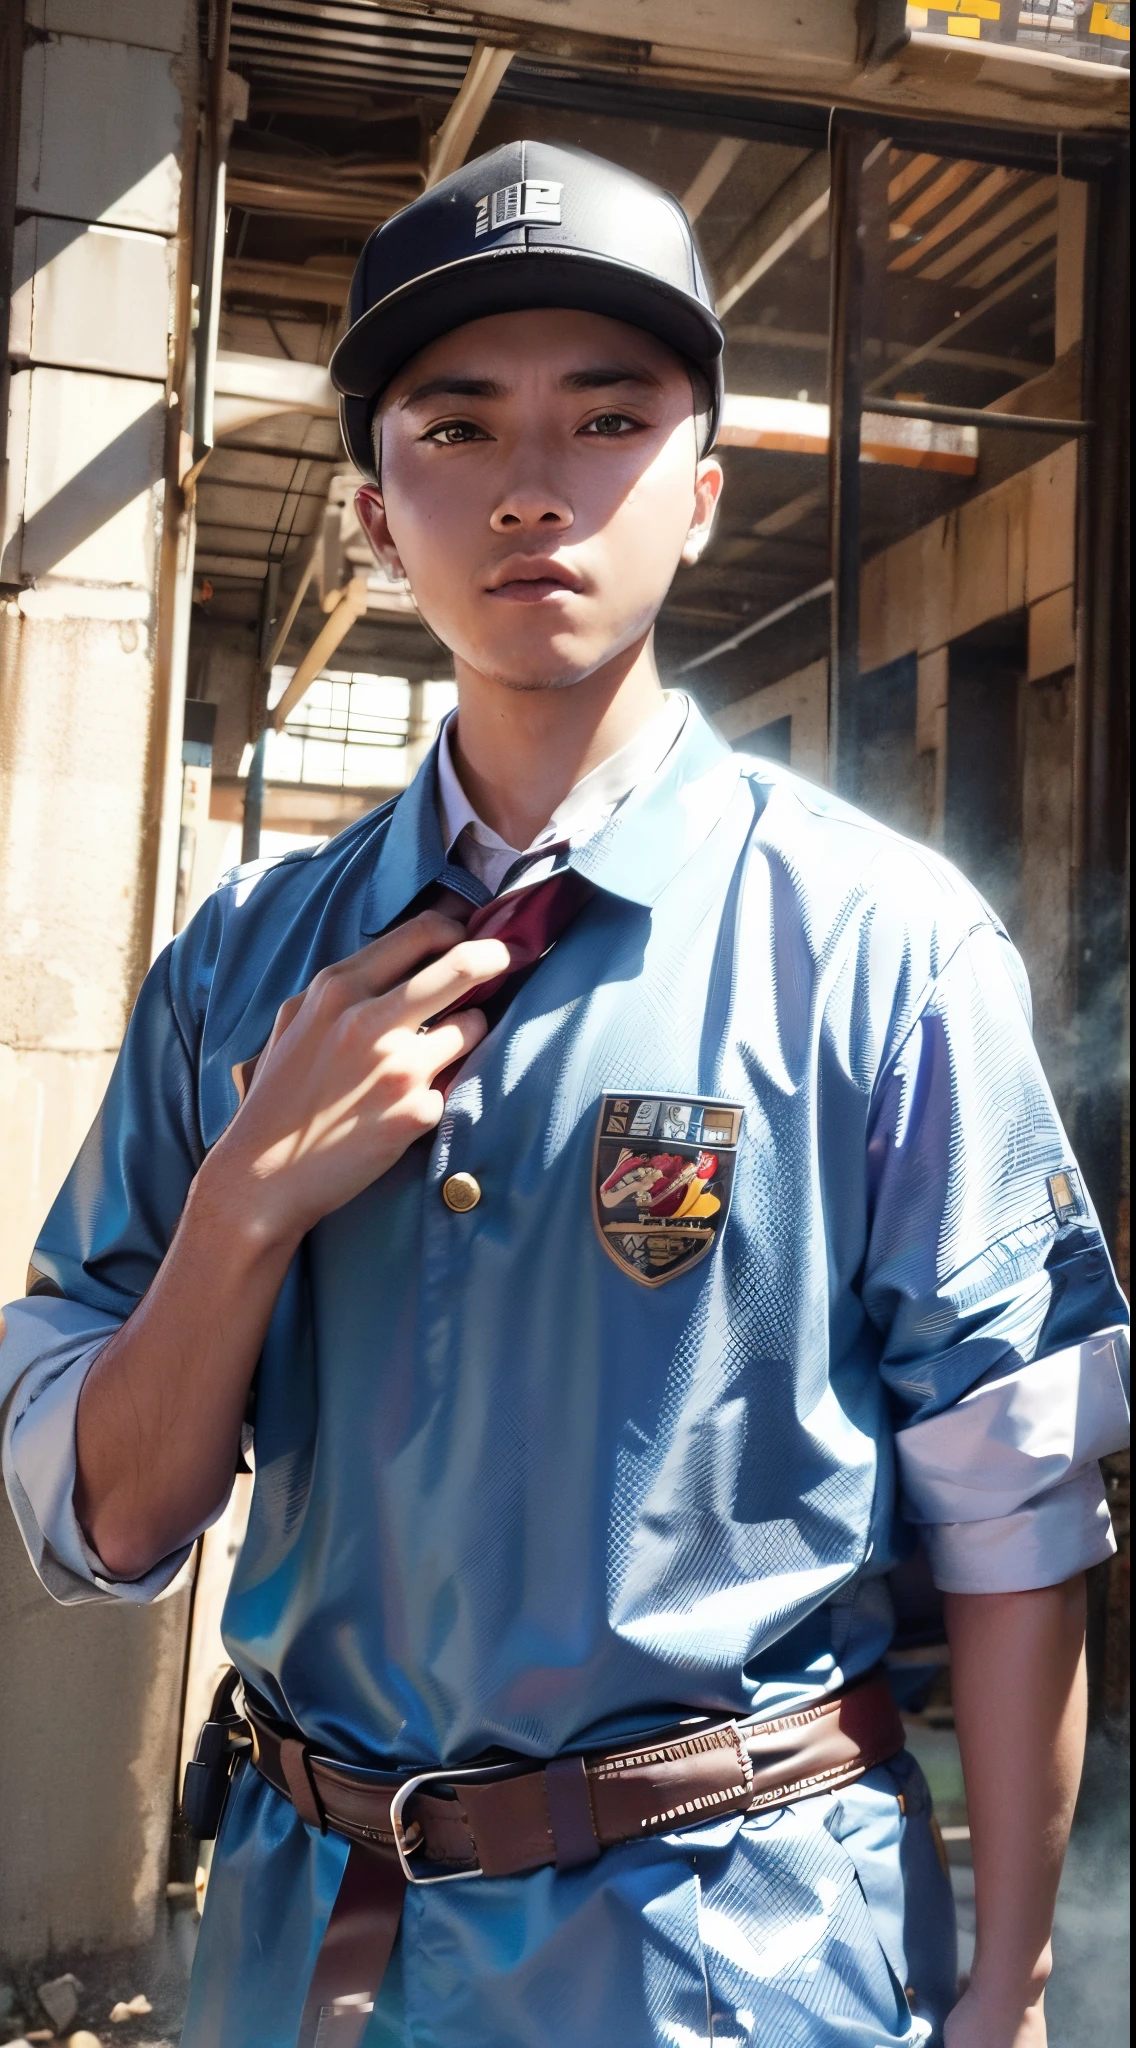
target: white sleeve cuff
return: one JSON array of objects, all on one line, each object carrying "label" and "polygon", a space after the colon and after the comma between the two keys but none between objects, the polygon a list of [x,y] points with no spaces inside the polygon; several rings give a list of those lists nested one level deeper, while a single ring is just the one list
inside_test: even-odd
[{"label": "white sleeve cuff", "polygon": [[84,1381],[98,1354],[121,1325],[116,1318],[62,1298],[39,1296],[12,1305],[6,1312],[7,1329],[1,1355],[5,1385],[12,1388],[3,1430],[3,1472],[11,1506],[34,1569],[50,1595],[64,1605],[105,1598],[145,1603],[171,1589],[192,1551],[190,1544],[160,1562],[139,1580],[115,1580],[86,1542],[74,1511],[73,1494],[76,1474],[75,1417]]},{"label": "white sleeve cuff", "polygon": [[1099,1465],[1084,1466],[1060,1487],[1050,1489],[1015,1513],[990,1520],[931,1525],[924,1530],[924,1541],[934,1582],[941,1592],[990,1593],[1025,1591],[1058,1584],[1115,1553],[1116,1546]]},{"label": "white sleeve cuff", "polygon": [[897,1433],[896,1447],[905,1517],[924,1526],[924,1541],[936,1585],[943,1591],[973,1592],[1022,1591],[1057,1583],[1107,1558],[1115,1549],[1098,1459],[1127,1443],[1129,1335],[1120,1327],[1038,1359],[1001,1378],[975,1387],[953,1406]]},{"label": "white sleeve cuff", "polygon": [[979,1384],[948,1409],[897,1432],[896,1445],[906,1517],[921,1524],[985,1521],[1011,1514],[1128,1441],[1128,1332],[1120,1327],[1038,1359],[994,1381]]}]

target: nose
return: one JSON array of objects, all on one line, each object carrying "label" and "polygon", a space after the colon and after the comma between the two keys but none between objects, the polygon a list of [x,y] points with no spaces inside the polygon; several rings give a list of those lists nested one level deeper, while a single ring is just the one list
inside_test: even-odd
[{"label": "nose", "polygon": [[556,492],[534,483],[518,485],[506,491],[493,510],[490,520],[491,528],[498,533],[530,531],[564,531],[573,523],[572,508]]}]

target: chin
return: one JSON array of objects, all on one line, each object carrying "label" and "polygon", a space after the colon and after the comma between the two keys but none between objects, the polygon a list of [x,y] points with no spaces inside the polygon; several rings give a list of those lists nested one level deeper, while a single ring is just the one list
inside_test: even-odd
[{"label": "chin", "polygon": [[576,643],[564,644],[564,636],[550,635],[541,642],[525,646],[509,645],[483,646],[465,657],[480,673],[505,688],[520,691],[535,691],[567,688],[583,680],[612,657],[613,649],[606,646],[599,650]]},{"label": "chin", "polygon": [[513,672],[495,673],[488,669],[483,669],[482,673],[499,686],[518,693],[548,692],[569,689],[585,680],[590,671],[581,672],[575,669],[561,674],[534,674],[518,675]]}]

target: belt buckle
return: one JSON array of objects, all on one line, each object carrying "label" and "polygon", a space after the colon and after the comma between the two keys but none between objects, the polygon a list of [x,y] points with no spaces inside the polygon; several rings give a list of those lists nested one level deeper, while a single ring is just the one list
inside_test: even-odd
[{"label": "belt buckle", "polygon": [[443,1872],[432,1876],[419,1875],[411,1867],[409,1858],[421,1848],[424,1836],[415,1841],[410,1839],[410,1831],[403,1827],[403,1813],[409,1799],[425,1785],[434,1782],[449,1783],[464,1779],[477,1778],[485,1780],[515,1775],[518,1767],[511,1763],[493,1766],[470,1766],[453,1769],[435,1768],[415,1774],[400,1785],[391,1800],[390,1817],[397,1855],[404,1875],[409,1884],[421,1886],[485,1877],[480,1866]]}]

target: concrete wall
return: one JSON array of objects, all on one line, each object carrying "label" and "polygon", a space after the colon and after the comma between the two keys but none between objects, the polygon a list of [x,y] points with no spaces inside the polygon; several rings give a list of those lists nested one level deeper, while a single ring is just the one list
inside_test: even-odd
[{"label": "concrete wall", "polygon": [[949,710],[948,668],[950,644],[997,619],[1025,611],[1027,653],[1019,707],[1021,790],[1020,883],[1013,934],[1027,963],[1034,992],[1038,1040],[1060,1097],[1066,1075],[1071,994],[1071,907],[1074,612],[1077,446],[1071,441],[956,511],[925,526],[863,566],[861,667],[869,672],[912,652],[918,661],[916,751],[925,764],[930,792],[929,839],[941,844],[945,811]]},{"label": "concrete wall", "polygon": [[125,1947],[146,1942],[154,1933],[157,1904],[164,1899],[189,1601],[186,1588],[152,1607],[53,1607],[38,1584],[10,1515],[0,1514],[0,1720],[0,1964],[47,1961],[53,1952]]},{"label": "concrete wall", "polygon": [[762,689],[724,706],[712,721],[725,739],[733,743],[787,716],[792,718],[790,768],[808,779],[824,784],[827,779],[828,747],[828,662],[822,658]]},{"label": "concrete wall", "polygon": [[[1039,642],[1037,673],[1052,672],[1052,665],[1071,665],[1077,448],[1071,440],[1039,462],[915,532],[865,564],[861,584],[861,669],[874,670],[913,650],[923,658],[988,621],[1024,608],[1045,607],[1031,633]],[[1063,661],[1052,636],[1062,618],[1067,622],[1068,638]]]},{"label": "concrete wall", "polygon": [[[866,769],[857,799],[897,828],[942,846],[946,811],[951,645],[997,620],[1025,613],[1025,653],[1017,710],[1019,729],[1020,888],[998,908],[1013,916],[1014,934],[1031,975],[1038,1042],[1059,1097],[1070,1082],[1072,819],[1074,604],[1077,448],[1071,442],[864,563],[861,587],[861,670],[865,691],[873,690],[909,659],[916,669],[912,732],[893,733],[891,750],[871,731],[872,702],[864,702]],[[822,659],[722,708],[715,716],[716,727],[729,742],[791,716],[791,766],[812,780],[827,780],[827,661]]]},{"label": "concrete wall", "polygon": [[[7,494],[0,540],[0,1061],[0,1301],[21,1292],[36,1232],[93,1115],[154,944],[171,926],[178,817],[186,519],[177,485],[190,281],[196,124],[196,11],[189,0],[26,0],[18,170],[14,248]],[[145,1940],[163,1890],[188,1602],[184,1591],[152,1611],[56,1609],[38,1587],[6,1514],[0,1511],[0,1840],[0,1955],[31,1959],[55,1948]]]}]

